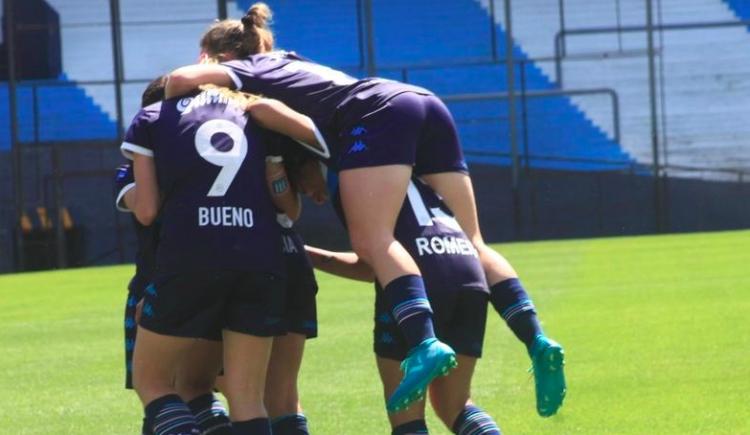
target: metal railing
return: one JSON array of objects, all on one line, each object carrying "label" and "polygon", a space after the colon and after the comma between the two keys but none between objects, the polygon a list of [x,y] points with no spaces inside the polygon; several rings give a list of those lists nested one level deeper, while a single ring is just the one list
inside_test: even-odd
[{"label": "metal railing", "polygon": [[[650,30],[657,32],[732,27],[745,27],[750,26],[750,20],[738,20],[734,21],[700,22],[673,24],[657,24],[650,27],[645,25],[612,26],[584,28],[562,29],[556,32],[554,39],[554,55],[552,59],[555,61],[555,76],[559,87],[564,87],[564,80],[562,68],[562,62],[568,58],[574,60],[580,59],[589,60],[593,58],[612,57],[611,53],[601,53],[598,55],[591,53],[572,57],[567,54],[565,39],[571,36],[594,35],[598,34],[619,33],[635,33],[646,32]],[[647,56],[649,52],[646,50],[636,52],[631,52],[628,56],[636,55]]]},{"label": "metal railing", "polygon": [[[540,98],[566,96],[595,95],[605,95],[610,98],[612,111],[613,125],[613,138],[618,144],[621,139],[619,98],[617,92],[610,88],[593,88],[591,89],[576,89],[535,91],[535,90],[523,92],[514,97],[522,100],[532,98]],[[486,101],[491,100],[507,100],[511,96],[506,92],[495,92],[493,93],[457,94],[440,96],[445,103],[455,102]]]},{"label": "metal railing", "polygon": [[[47,88],[77,88],[83,86],[112,86],[113,95],[113,101],[115,105],[115,123],[119,123],[119,119],[124,118],[122,111],[123,100],[122,97],[117,95],[116,89],[120,88],[124,85],[137,84],[147,84],[152,80],[140,79],[129,79],[123,80],[119,83],[113,80],[62,81],[49,79],[50,80],[26,80],[16,82],[16,90],[31,88],[31,114],[33,119],[32,134],[33,139],[29,141],[22,141],[19,137],[17,141],[22,144],[32,143],[37,144],[44,142],[41,138],[41,125],[44,120],[39,110],[41,105],[40,101],[39,90]],[[96,139],[116,139],[122,136],[118,126],[112,136],[101,137]],[[61,140],[57,139],[49,142],[58,142]]]}]

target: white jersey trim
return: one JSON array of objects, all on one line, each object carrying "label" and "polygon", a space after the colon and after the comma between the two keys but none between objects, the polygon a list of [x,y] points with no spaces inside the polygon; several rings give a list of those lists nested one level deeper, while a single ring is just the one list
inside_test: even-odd
[{"label": "white jersey trim", "polygon": [[321,157],[327,160],[331,156],[329,148],[322,134],[317,127],[315,123],[311,118],[306,116],[309,124],[312,129],[317,140],[322,149],[321,150],[306,143],[302,141],[294,140],[308,150]]},{"label": "white jersey trim", "polygon": [[126,193],[135,187],[135,182],[128,184],[121,189],[116,199],[116,203],[115,204],[118,211],[129,213],[133,212],[127,206],[124,201],[124,197]]},{"label": "white jersey trim", "polygon": [[123,142],[120,149],[124,157],[130,160],[133,160],[133,155],[134,153],[143,155],[149,157],[153,157],[154,155],[153,151],[145,147],[134,144],[127,142]]},{"label": "white jersey trim", "polygon": [[222,65],[226,73],[230,78],[233,82],[236,90],[242,90],[242,82],[238,75],[229,67]]},{"label": "white jersey trim", "polygon": [[422,198],[418,189],[415,185],[413,181],[410,180],[407,191],[407,197],[419,226],[433,226],[432,216],[430,214]]}]

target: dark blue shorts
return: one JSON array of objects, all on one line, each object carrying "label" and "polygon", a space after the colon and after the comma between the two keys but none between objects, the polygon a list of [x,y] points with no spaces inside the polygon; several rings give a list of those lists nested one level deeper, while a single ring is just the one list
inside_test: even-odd
[{"label": "dark blue shorts", "polygon": [[448,109],[440,99],[432,95],[425,95],[412,92],[405,92],[394,97],[368,113],[344,122],[344,127],[339,134],[340,154],[338,164],[338,170],[398,164],[413,166],[415,174],[420,175],[444,172],[468,172],[459,141],[454,121]]},{"label": "dark blue shorts", "polygon": [[133,289],[129,290],[126,301],[125,310],[124,326],[125,352],[125,370],[126,368],[125,388],[129,389],[133,389],[132,380],[132,360],[136,337],[137,330],[137,326],[135,318],[137,302],[142,298],[143,292],[143,288],[139,289]]},{"label": "dark blue shorts", "polygon": [[287,276],[286,303],[283,317],[286,325],[286,332],[304,335],[308,338],[317,337],[317,321],[316,298],[318,288],[312,265],[303,248],[297,253],[284,255],[287,267]]},{"label": "dark blue shorts", "polygon": [[282,335],[285,331],[282,318],[285,301],[286,279],[270,273],[239,271],[192,271],[176,274],[157,276],[154,280],[154,284],[146,288],[140,326],[156,333],[172,336],[221,340],[223,328],[237,332],[262,337]]},{"label": "dark blue shorts", "polygon": [[[485,291],[478,289],[458,289],[446,290],[439,289],[428,291],[428,297],[434,313],[433,320],[436,337],[453,348],[459,354],[477,358],[481,357],[482,353],[486,322],[488,295]],[[374,352],[380,357],[401,361],[406,357],[409,350],[409,346],[400,331],[393,316],[383,291],[377,287],[375,305]]]}]

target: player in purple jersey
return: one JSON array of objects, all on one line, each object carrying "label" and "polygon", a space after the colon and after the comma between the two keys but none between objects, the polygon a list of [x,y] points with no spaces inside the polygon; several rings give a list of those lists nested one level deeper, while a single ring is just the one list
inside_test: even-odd
[{"label": "player in purple jersey", "polygon": [[[271,192],[274,205],[285,213],[278,216],[282,231],[282,243],[287,271],[294,278],[288,281],[288,296],[284,316],[288,335],[276,338],[271,357],[272,366],[268,376],[266,406],[275,420],[273,425],[274,433],[282,434],[285,427],[307,427],[297,399],[296,380],[305,339],[317,335],[315,304],[316,285],[311,265],[304,250],[304,242],[288,226],[287,214],[295,218],[299,215],[300,207],[299,196],[294,193],[286,176],[282,153],[291,156],[299,155],[289,147],[282,150],[278,143],[290,141],[289,137],[270,133],[266,137],[274,155],[266,157],[266,175],[268,188]],[[192,345],[190,361],[184,361],[175,378],[176,389],[196,417],[202,431],[219,435],[229,430],[229,421],[221,403],[211,393],[221,359],[221,342],[198,340]],[[249,107],[253,118],[289,134],[295,134],[298,140],[314,140],[316,133],[306,120],[273,102],[257,103]],[[126,319],[126,346],[129,350],[126,365],[130,366],[132,347],[135,343],[136,305],[143,295],[143,288],[150,281],[153,267],[146,269],[152,263],[156,247],[156,236],[147,243],[139,240],[139,260],[152,258],[151,262],[137,260],[137,276],[143,284],[138,292],[131,292],[128,299]],[[121,210],[129,212],[136,191],[131,164],[126,164],[118,170],[116,181],[119,193],[116,206]],[[155,80],[144,93],[144,106],[163,99],[163,82]],[[134,219],[137,229],[151,228],[142,226]],[[293,163],[297,158],[286,159]],[[146,232],[138,231],[139,237]],[[143,433],[150,433],[146,427]]]},{"label": "player in purple jersey", "polygon": [[[287,176],[288,172],[307,173],[303,166],[304,151],[284,144],[292,139],[284,136],[274,135],[268,142],[270,155],[266,157],[269,189],[274,195],[287,193],[295,200],[293,205],[284,209],[276,216],[281,232],[281,245],[287,274],[286,301],[283,313],[286,335],[275,337],[269,363],[265,391],[265,405],[272,423],[272,432],[276,435],[302,435],[308,433],[307,419],[301,406],[297,384],[306,340],[317,336],[317,321],[316,296],[318,288],[311,263],[305,251],[303,239],[293,230],[293,223],[299,217],[301,210],[301,201],[297,192],[298,184]],[[224,388],[226,380],[221,376],[216,382],[220,391]],[[320,173],[318,163],[314,160],[309,160],[314,163]]]},{"label": "player in purple jersey", "polygon": [[[229,418],[223,405],[213,394],[213,382],[220,363],[221,347],[220,343],[207,340],[197,340],[191,348],[192,359],[182,362],[175,379],[175,386],[180,396],[198,421],[201,430],[220,435],[227,435],[231,433]],[[155,257],[160,226],[158,219],[150,226],[141,225],[134,217],[133,221],[137,239],[136,272],[129,285],[125,311],[126,388],[132,389],[132,358],[137,336],[137,325],[140,319],[143,299],[146,290],[153,277],[155,268]],[[115,181],[118,193],[116,207],[123,212],[130,212],[136,187],[133,175],[132,165],[128,163],[118,167]],[[154,433],[144,419],[142,434],[149,435]]]},{"label": "player in purple jersey", "polygon": [[[266,153],[261,130],[244,115],[250,103],[216,88],[147,107],[136,116],[121,149],[134,159],[137,188],[134,209],[137,218],[146,225],[160,211],[162,226],[156,260],[158,273],[146,293],[134,358],[134,384],[147,411],[147,419],[155,433],[199,433],[195,420],[172,386],[176,368],[197,337],[216,341],[223,332],[225,373],[229,381],[224,391],[230,405],[234,433],[270,434],[270,427],[263,405],[263,387],[272,336],[282,332],[280,313],[284,294],[283,264],[274,209],[266,185],[264,166]],[[160,206],[158,190],[163,202]]]},{"label": "player in purple jersey", "polygon": [[[430,306],[418,302],[424,299],[424,287],[415,263],[393,237],[393,225],[412,173],[417,174],[443,198],[476,248],[490,285],[490,301],[516,335],[526,346],[533,363],[537,393],[537,410],[541,416],[552,416],[561,405],[566,392],[563,364],[564,353],[561,346],[545,336],[538,321],[535,308],[512,266],[503,256],[486,245],[480,231],[472,185],[462,154],[453,119],[444,104],[427,90],[379,78],[356,79],[288,52],[273,51],[273,36],[267,24],[271,12],[266,5],[259,3],[252,6],[241,22],[228,22],[215,26],[204,36],[201,47],[221,49],[225,64],[183,67],[171,73],[168,94],[178,95],[206,82],[237,87],[276,98],[313,119],[331,144],[329,153],[323,157],[332,168],[341,171],[341,195],[352,245],[364,260],[371,264],[380,280],[384,282],[393,306],[411,302],[413,307],[406,313],[418,315],[398,319],[412,344],[431,335]],[[413,373],[406,371],[403,388],[397,391],[388,407],[394,410],[403,408],[416,397],[430,376],[418,371]],[[421,360],[426,349],[417,348],[413,356]]]},{"label": "player in purple jersey", "polygon": [[[132,352],[134,347],[136,335],[136,307],[153,275],[155,265],[154,257],[158,231],[158,221],[149,226],[142,225],[134,218],[133,225],[135,232],[137,245],[135,262],[136,270],[128,285],[128,295],[126,300],[125,319],[125,346],[126,378],[125,385],[127,389],[132,389]],[[130,212],[128,204],[132,203],[133,190],[135,183],[131,164],[127,163],[117,168],[115,178],[115,186],[117,194],[116,203],[117,209],[123,212]]]},{"label": "player in purple jersey", "polygon": [[[290,169],[295,172],[305,172],[298,169],[306,153],[293,143],[290,137],[280,134],[269,134],[267,138],[268,154],[266,158],[266,173],[268,186],[278,210],[277,220],[281,234],[281,243],[287,275],[286,301],[282,317],[286,327],[286,335],[275,337],[269,362],[264,399],[265,405],[271,419],[273,433],[277,435],[300,435],[308,433],[307,420],[300,403],[297,382],[306,340],[317,336],[317,315],[316,304],[317,284],[311,263],[305,251],[303,239],[291,228],[301,212],[301,202],[295,183],[291,182],[287,174]],[[289,131],[289,122],[279,122],[298,115],[289,112],[287,107],[276,108],[276,112],[282,112],[283,116],[278,113],[259,114],[257,109],[251,112],[255,118],[260,117],[264,124],[278,133],[291,134],[298,143],[311,151],[316,151],[316,147],[310,147],[309,141],[320,138],[314,145],[325,144],[313,122],[302,123]],[[202,54],[201,63],[217,63],[218,59]],[[216,383],[220,390],[224,387],[225,379],[221,375]]]},{"label": "player in purple jersey", "polygon": [[[287,297],[284,313],[287,335],[275,338],[270,360],[266,386],[265,403],[272,421],[272,427],[274,435],[300,435],[309,433],[307,421],[302,409],[297,384],[306,340],[317,336],[317,321],[316,296],[318,288],[312,265],[304,248],[304,242],[301,237],[293,228],[293,222],[299,218],[301,207],[296,179],[284,177],[276,177],[271,186],[273,193],[288,189],[297,200],[295,209],[292,213],[280,214],[276,217],[281,229],[282,250],[287,272]],[[301,149],[292,145],[284,145],[291,139],[279,136],[273,155],[268,157],[283,166],[283,174],[298,172]]]},{"label": "player in purple jersey", "polygon": [[[216,365],[220,362],[214,355],[221,352],[221,347],[210,341],[202,340],[195,342],[190,353],[196,356],[191,361],[183,363],[175,380],[180,397],[187,403],[189,409],[197,418],[201,431],[209,431],[218,435],[227,434],[230,429],[228,416],[222,404],[213,395],[212,388]],[[137,335],[137,324],[139,320],[143,297],[147,287],[152,280],[155,268],[155,258],[160,226],[158,220],[151,225],[143,226],[134,217],[133,221],[137,239],[136,273],[130,283],[125,313],[126,388],[132,388],[132,357]],[[116,207],[122,212],[130,212],[134,204],[136,189],[132,165],[128,163],[118,168],[115,180],[117,191]],[[142,108],[163,99],[164,93],[164,79],[160,78],[150,83],[142,95]],[[144,417],[142,433],[148,435],[153,434]],[[211,364],[214,369],[212,374]]]},{"label": "player in purple jersey", "polygon": [[[436,413],[448,428],[461,435],[471,434],[482,435],[499,434],[500,430],[492,418],[473,403],[470,397],[471,381],[477,359],[481,357],[486,320],[488,290],[477,252],[450,212],[430,188],[419,180],[413,179],[407,191],[407,197],[399,214],[395,228],[395,236],[412,255],[423,274],[427,287],[427,292],[434,314],[436,335],[457,351],[459,363],[457,369],[445,377],[436,379],[429,387],[431,402]],[[391,395],[399,381],[399,365],[407,355],[408,347],[403,336],[395,325],[395,318],[389,309],[381,286],[376,282],[374,349],[386,399]],[[307,247],[316,268],[341,276],[366,281],[373,281],[373,271],[353,253],[340,253]],[[393,435],[427,433],[423,400],[407,410],[389,416]]]},{"label": "player in purple jersey", "polygon": [[[271,11],[263,4],[256,4],[243,19],[238,49],[231,52],[231,58],[244,58],[224,65],[203,65],[194,75],[191,67],[174,72],[168,84],[167,95],[178,95],[202,83],[233,84],[245,91],[256,92],[283,101],[293,109],[310,116],[333,144],[321,157],[341,172],[341,193],[350,238],[355,251],[373,267],[397,316],[397,320],[411,348],[402,383],[389,401],[388,408],[394,412],[405,408],[423,395],[431,380],[455,367],[455,351],[435,338],[432,322],[432,312],[418,267],[405,249],[393,236],[394,225],[415,164],[424,173],[466,170],[460,148],[442,140],[450,134],[439,121],[451,117],[437,98],[425,89],[380,79],[357,80],[344,74],[310,62],[292,53],[267,51],[273,46],[271,32],[256,33],[264,28]],[[422,129],[428,120],[437,121],[436,128]],[[430,155],[445,158],[439,162],[428,159]]]}]

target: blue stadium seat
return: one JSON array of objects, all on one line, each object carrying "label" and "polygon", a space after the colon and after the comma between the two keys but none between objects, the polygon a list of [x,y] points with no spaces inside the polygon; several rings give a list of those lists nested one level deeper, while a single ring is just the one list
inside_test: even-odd
[{"label": "blue stadium seat", "polygon": [[[724,0],[730,8],[740,19],[745,20],[750,20],[750,3],[746,0]],[[750,26],[748,26],[748,30],[750,31]]]},{"label": "blue stadium seat", "polygon": [[[63,76],[56,82],[22,82],[18,84],[17,89],[19,132],[19,141],[26,142],[66,141],[115,138],[117,133],[115,122],[111,120],[81,88],[77,87],[75,83]],[[8,89],[7,83],[1,83],[0,88],[0,150],[8,150],[10,146],[10,135]],[[34,101],[34,87],[36,87],[36,105]]]},{"label": "blue stadium seat", "polygon": [[[475,0],[458,0],[436,3],[430,0],[377,0],[373,5],[375,55],[380,75],[424,86],[441,95],[506,91],[505,65],[465,64],[490,58],[492,26],[488,15]],[[565,97],[527,99],[525,106],[518,105],[519,148],[541,158],[531,160],[533,166],[572,169],[597,169],[597,165],[574,160],[598,159],[622,162],[622,167],[628,167],[634,160]],[[337,67],[359,76],[364,75],[359,25],[360,17],[357,0],[268,0],[275,13],[275,29],[279,46],[296,51],[317,61]],[[26,83],[19,86],[19,128],[21,141],[71,140],[113,138],[116,134],[115,122],[83,90],[65,77],[59,80],[68,86],[49,86],[37,88],[38,118],[36,120],[31,88]],[[487,155],[509,153],[507,114],[507,103],[501,102],[450,103],[469,160],[503,163],[507,158]],[[524,68],[523,80],[527,90],[548,90],[557,87],[538,67],[531,63]],[[7,87],[0,87],[0,149],[7,149],[9,142]],[[503,28],[496,26],[498,56],[504,57]],[[516,45],[514,52],[516,59],[529,59],[524,51]],[[409,69],[405,77],[396,65],[423,65]],[[247,9],[253,0],[237,0],[238,8]],[[516,73],[516,85],[521,86],[521,75]],[[598,168],[609,169],[612,164],[602,164]],[[464,65],[444,66],[462,61]],[[439,69],[428,64],[444,64]]]},{"label": "blue stadium seat", "polygon": [[[462,65],[428,68],[429,64],[471,63],[491,56],[491,27],[489,15],[474,0],[460,0],[436,3],[430,0],[380,0],[373,3],[375,55],[379,75],[424,86],[441,95],[466,93],[501,92],[507,90],[505,65]],[[544,157],[530,162],[535,167],[584,170],[627,168],[634,160],[564,96],[527,100],[526,111],[527,129],[519,122],[519,148],[527,149],[529,154]],[[338,67],[356,66],[360,59],[356,25],[357,19],[356,2],[299,0],[294,2],[269,0],[269,4],[275,12],[275,29],[280,46],[297,51],[313,59]],[[507,104],[499,101],[450,104],[469,160],[503,164],[509,163],[506,157],[488,157],[489,153],[509,153]],[[531,62],[525,67],[524,82],[528,90],[549,90],[556,86]],[[496,26],[498,56],[504,57],[504,32],[500,26]],[[513,55],[518,59],[529,59],[522,49],[516,46]],[[406,78],[396,65],[422,65],[408,69]],[[602,160],[622,163],[593,163],[563,159]],[[247,9],[254,1],[237,0],[241,9]],[[516,74],[516,87],[521,85],[520,74]]]}]

